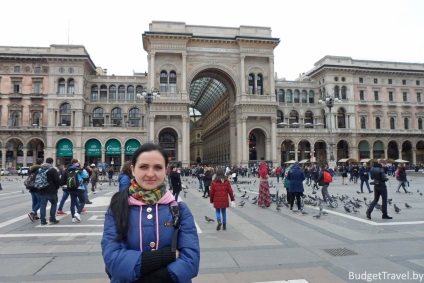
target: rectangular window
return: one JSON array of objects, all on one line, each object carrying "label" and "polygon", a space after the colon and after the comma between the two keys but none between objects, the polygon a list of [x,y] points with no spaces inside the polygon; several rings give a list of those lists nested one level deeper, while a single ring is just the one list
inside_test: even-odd
[{"label": "rectangular window", "polygon": [[14,72],[16,73],[20,73],[20,66],[14,66]]},{"label": "rectangular window", "polygon": [[406,80],[402,80],[402,85],[406,85]]},{"label": "rectangular window", "polygon": [[35,82],[34,85],[34,93],[36,94],[40,94],[42,93],[41,88],[42,88],[42,84],[39,82]]},{"label": "rectangular window", "polygon": [[394,96],[392,91],[389,91],[389,101],[394,101]]},{"label": "rectangular window", "polygon": [[13,86],[13,93],[20,93],[20,83],[14,83]]},{"label": "rectangular window", "polygon": [[379,92],[378,91],[374,91],[374,97],[375,101],[378,101],[379,99]]},{"label": "rectangular window", "polygon": [[40,74],[41,72],[41,67],[35,67],[34,71],[36,74]]},{"label": "rectangular window", "polygon": [[390,84],[392,84],[392,79],[388,79],[388,84],[392,85]]},{"label": "rectangular window", "polygon": [[378,83],[378,79],[376,78],[374,78],[374,84],[377,84]]},{"label": "rectangular window", "polygon": [[407,92],[403,92],[403,102],[407,102],[408,101],[407,98]]},{"label": "rectangular window", "polygon": [[365,100],[364,90],[360,90],[360,100]]},{"label": "rectangular window", "polygon": [[421,97],[421,93],[417,93],[416,96],[417,94],[417,102],[422,102]]},{"label": "rectangular window", "polygon": [[359,79],[359,83],[363,83],[363,78],[360,77]]},{"label": "rectangular window", "polygon": [[420,81],[418,80],[416,80],[416,85],[419,86],[420,85]]}]

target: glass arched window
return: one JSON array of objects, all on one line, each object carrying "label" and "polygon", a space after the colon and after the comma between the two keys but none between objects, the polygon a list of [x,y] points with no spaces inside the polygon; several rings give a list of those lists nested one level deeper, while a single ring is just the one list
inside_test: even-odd
[{"label": "glass arched window", "polygon": [[347,90],[346,86],[342,86],[341,91],[341,98],[342,100],[346,100],[347,98]]},{"label": "glass arched window", "polygon": [[116,100],[116,94],[117,90],[115,85],[111,85],[109,88],[109,100]]},{"label": "glass arched window", "polygon": [[121,108],[117,107],[116,107],[112,109],[111,114],[111,122],[112,126],[116,127],[120,127],[122,124],[122,112]]},{"label": "glass arched window", "polygon": [[284,115],[282,111],[281,110],[277,110],[277,127],[280,127],[284,125],[282,124],[280,124],[284,122]]},{"label": "glass arched window", "polygon": [[418,118],[418,129],[422,130],[423,128],[423,119],[422,118]]},{"label": "glass arched window", "polygon": [[131,108],[129,112],[129,127],[139,127],[140,125],[140,110],[137,108]]},{"label": "glass arched window", "polygon": [[263,95],[263,78],[261,74],[258,74],[257,77],[257,94],[259,95]]},{"label": "glass arched window", "polygon": [[340,108],[337,113],[337,122],[338,128],[346,128],[346,111],[342,108]]},{"label": "glass arched window", "polygon": [[314,91],[310,90],[309,93],[309,103],[315,103],[314,100]]},{"label": "glass arched window", "polygon": [[381,129],[381,119],[378,117],[376,117],[375,120],[376,125],[376,129]]},{"label": "glass arched window", "polygon": [[98,86],[96,85],[92,85],[91,88],[91,100],[98,100],[99,98]]},{"label": "glass arched window", "polygon": [[312,126],[313,124],[313,112],[309,110],[305,112],[305,115],[304,120],[305,126]]},{"label": "glass arched window", "polygon": [[366,129],[366,119],[363,115],[360,119],[361,129]]},{"label": "glass arched window", "polygon": [[135,87],[131,85],[127,87],[127,100],[132,101],[135,99],[134,88]]},{"label": "glass arched window", "polygon": [[138,99],[138,94],[140,94],[141,95],[143,91],[144,87],[143,89],[143,86],[139,85],[136,86],[136,91],[137,97]]},{"label": "glass arched window", "polygon": [[408,118],[404,118],[404,129],[407,130],[409,129],[409,119]]},{"label": "glass arched window", "polygon": [[283,89],[279,89],[277,93],[279,103],[280,102],[284,102],[286,100],[284,99],[285,97],[284,93],[285,94]]},{"label": "glass arched window", "polygon": [[165,93],[167,92],[168,76],[167,72],[165,71],[161,71],[160,76],[160,92]]},{"label": "glass arched window", "polygon": [[286,97],[286,101],[287,103],[291,103],[293,102],[292,99],[292,90],[288,89],[290,90],[287,90]]},{"label": "glass arched window", "polygon": [[32,116],[32,125],[35,126],[40,126],[40,120],[41,116],[40,112],[34,112]]},{"label": "glass arched window", "polygon": [[289,124],[292,126],[298,126],[299,124],[299,114],[296,110],[292,110],[289,115]]},{"label": "glass arched window", "polygon": [[118,100],[125,100],[125,87],[124,85],[120,85],[118,88]]},{"label": "glass arched window", "polygon": [[107,99],[107,86],[103,84],[102,86],[101,84],[100,91],[100,100],[106,101]]},{"label": "glass arched window", "polygon": [[390,129],[395,129],[395,119],[396,118],[392,117],[390,119]]},{"label": "glass arched window", "polygon": [[295,90],[294,93],[294,103],[299,103],[300,101],[300,95],[299,90]]},{"label": "glass arched window", "polygon": [[301,102],[303,103],[307,103],[307,92],[306,90],[302,90],[301,97]]},{"label": "glass arched window", "polygon": [[59,125],[64,126],[71,126],[71,105],[68,103],[65,103],[61,104],[59,112],[60,117],[60,121]]},{"label": "glass arched window", "polygon": [[61,78],[58,81],[58,94],[65,94],[65,88],[66,86],[65,79]]},{"label": "glass arched window", "polygon": [[11,113],[10,126],[13,127],[19,127],[20,125],[20,113],[18,111],[14,111]]},{"label": "glass arched window", "polygon": [[67,93],[73,95],[75,90],[75,83],[74,79],[70,78],[69,80],[68,78]]},{"label": "glass arched window", "polygon": [[335,98],[339,98],[340,100],[340,87],[339,86],[335,86],[334,89],[334,96]]},{"label": "glass arched window", "polygon": [[100,107],[96,107],[93,111],[93,126],[96,127],[103,127],[104,123],[104,118],[103,109]]},{"label": "glass arched window", "polygon": [[249,74],[248,78],[249,94],[254,94],[255,92],[255,87],[254,76],[255,78],[254,74]]},{"label": "glass arched window", "polygon": [[174,94],[177,93],[177,76],[175,71],[171,71],[170,73],[169,80],[169,92]]}]

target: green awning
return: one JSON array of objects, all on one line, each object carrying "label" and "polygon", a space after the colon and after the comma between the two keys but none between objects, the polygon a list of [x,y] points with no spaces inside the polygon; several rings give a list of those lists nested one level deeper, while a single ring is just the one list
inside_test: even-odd
[{"label": "green awning", "polygon": [[125,154],[128,155],[132,155],[141,145],[139,141],[134,139],[131,139],[127,141],[125,145]]},{"label": "green awning", "polygon": [[63,139],[59,141],[57,145],[57,156],[73,156],[73,146],[71,141],[67,139]]},{"label": "green awning", "polygon": [[120,155],[121,153],[121,144],[118,140],[114,139],[112,139],[106,142],[106,154],[111,155]]},{"label": "green awning", "polygon": [[88,156],[92,156],[101,157],[101,145],[99,141],[95,139],[91,139],[87,141],[85,145],[85,155]]}]

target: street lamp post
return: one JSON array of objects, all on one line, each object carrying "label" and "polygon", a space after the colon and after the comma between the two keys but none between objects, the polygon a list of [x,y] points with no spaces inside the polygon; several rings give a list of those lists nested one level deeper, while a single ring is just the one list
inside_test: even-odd
[{"label": "street lamp post", "polygon": [[334,156],[334,145],[333,141],[332,122],[332,117],[331,110],[333,106],[334,108],[334,103],[340,102],[340,100],[336,97],[327,93],[328,94],[324,97],[324,101],[322,98],[318,102],[323,105],[327,106],[329,109],[329,118],[330,138],[330,158],[329,167],[334,168],[336,164]]},{"label": "street lamp post", "polygon": [[146,89],[148,88],[143,88],[143,89],[142,93],[137,93],[137,96],[139,99],[144,98],[144,100],[146,104],[146,120],[147,128],[146,126],[147,136],[147,142],[151,142],[150,131],[150,106],[155,98],[159,98],[160,97],[160,93],[159,92],[156,88],[152,88],[150,92]]}]

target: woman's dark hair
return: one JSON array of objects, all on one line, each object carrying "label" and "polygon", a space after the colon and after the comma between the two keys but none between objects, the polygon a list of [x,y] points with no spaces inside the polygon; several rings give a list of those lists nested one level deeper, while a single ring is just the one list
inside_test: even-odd
[{"label": "woman's dark hair", "polygon": [[132,174],[131,165],[132,161],[126,161],[123,165],[121,170],[121,174],[122,173],[130,177],[131,178],[133,178]]},{"label": "woman's dark hair", "polygon": [[[127,237],[127,232],[129,225],[129,206],[128,204],[129,188],[125,189],[125,190],[115,193],[112,198],[109,207],[113,214],[115,218],[115,222],[117,231],[117,236],[116,241],[126,241]],[[168,154],[163,148],[158,145],[150,143],[146,143],[139,147],[134,153],[132,157],[131,163],[134,167],[138,158],[141,154],[145,152],[156,151],[160,152],[164,158],[165,164],[165,168],[168,164]],[[128,176],[132,176],[132,173]]]},{"label": "woman's dark hair", "polygon": [[213,181],[220,182],[222,181],[220,180],[224,180],[224,181],[228,180],[227,176],[225,176],[224,171],[222,169],[218,169],[216,173],[215,177]]}]

